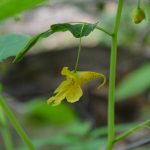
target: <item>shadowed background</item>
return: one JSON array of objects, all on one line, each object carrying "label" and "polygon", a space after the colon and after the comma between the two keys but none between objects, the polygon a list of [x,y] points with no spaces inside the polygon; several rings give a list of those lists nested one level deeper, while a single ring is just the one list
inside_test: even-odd
[{"label": "shadowed background", "polygon": [[[109,79],[110,52],[111,38],[101,31],[95,30],[87,37],[82,37],[82,45],[78,68],[79,71],[94,71],[104,74],[107,78],[107,82],[99,91],[97,88],[103,81],[103,79],[97,78],[82,87],[84,93],[80,100],[76,103],[70,104],[63,100],[60,106],[56,107],[52,107],[46,104],[47,99],[53,95],[53,92],[65,78],[60,74],[63,67],[67,66],[70,70],[74,70],[77,56],[79,39],[75,39],[70,32],[61,33],[57,33],[47,38],[41,39],[27,54],[21,61],[16,64],[12,64],[14,57],[9,58],[0,63],[1,70],[0,75],[0,81],[3,85],[2,96],[5,98],[6,102],[23,128],[39,149],[46,150],[50,148],[61,150],[82,149],[86,144],[89,150],[90,148],[87,143],[93,144],[92,149],[103,149],[106,143],[107,127],[103,134],[99,133],[98,137],[101,138],[102,144],[97,146],[93,141],[89,143],[87,136],[90,131],[107,125],[107,106]],[[117,7],[117,1],[64,1],[66,0],[58,1],[51,0],[40,4],[29,10],[1,22],[0,27],[0,34],[4,35],[11,32],[25,35],[34,36],[48,29],[52,24],[73,21],[78,21],[94,23],[99,22],[99,26],[112,31]],[[150,54],[149,45],[150,41],[149,26],[150,21],[148,16],[141,24],[135,25],[132,21],[131,15],[133,10],[136,6],[137,1],[126,1],[124,5],[118,37],[117,74],[116,75],[116,85],[118,85],[128,76],[133,72],[137,70],[142,66],[149,63]],[[126,85],[128,90],[123,90],[123,95],[127,95],[125,91],[130,92],[129,96],[119,98],[116,104],[115,116],[116,124],[125,123],[133,124],[139,121],[143,121],[149,118],[149,85],[144,85],[142,92],[135,92],[134,96],[131,91],[141,85]],[[114,150],[144,138],[134,134],[115,145]],[[9,121],[8,120],[15,147],[22,146],[21,140]],[[148,1],[143,2],[142,6],[148,15],[149,13],[149,5]],[[140,132],[148,137],[149,129],[141,129]],[[54,139],[49,139],[46,142],[46,137],[50,137],[60,135]],[[123,131],[127,125],[125,124],[121,129],[117,132]],[[143,77],[142,80],[146,80],[150,85],[149,79]],[[0,144],[4,150],[4,145],[2,139]],[[85,141],[85,144],[78,142],[79,139]],[[74,142],[67,141],[69,136]],[[38,143],[41,139],[41,145]],[[65,139],[67,133],[67,140]],[[146,145],[145,148],[150,146]],[[1,133],[0,138],[2,138]],[[17,142],[19,138],[19,143]]]}]

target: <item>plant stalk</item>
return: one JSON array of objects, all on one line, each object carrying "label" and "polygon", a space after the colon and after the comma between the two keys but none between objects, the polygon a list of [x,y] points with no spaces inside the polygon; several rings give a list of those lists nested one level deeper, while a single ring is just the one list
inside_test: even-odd
[{"label": "plant stalk", "polygon": [[0,104],[8,117],[17,131],[19,135],[20,135],[22,139],[26,144],[28,146],[29,150],[36,150],[34,146],[32,144],[27,136],[17,121],[8,107],[1,96],[0,97]]},{"label": "plant stalk", "polygon": [[140,0],[138,2],[138,8],[140,8]]},{"label": "plant stalk", "polygon": [[122,9],[124,0],[119,0],[118,8],[116,16],[116,19],[113,32],[112,40],[111,53],[110,68],[109,85],[109,90],[108,107],[108,143],[106,149],[107,150],[111,150],[114,144],[114,112],[115,96],[115,83],[116,71],[116,67],[117,51],[117,36],[120,23]]},{"label": "plant stalk", "polygon": [[8,127],[5,115],[1,106],[0,107],[0,126],[2,130],[2,133],[4,141],[5,147],[7,150],[13,150],[13,146],[12,141]]},{"label": "plant stalk", "polygon": [[129,135],[133,133],[137,130],[141,128],[142,127],[144,127],[148,124],[150,124],[150,120],[148,120],[143,123],[135,127],[134,127],[127,131],[122,134],[116,138],[114,139],[114,143],[115,143],[123,139]]},{"label": "plant stalk", "polygon": [[77,68],[80,54],[81,48],[81,39],[82,33],[85,23],[83,23],[83,25],[81,29],[80,36],[79,47],[77,59],[75,69],[74,73],[75,72],[76,73]]}]

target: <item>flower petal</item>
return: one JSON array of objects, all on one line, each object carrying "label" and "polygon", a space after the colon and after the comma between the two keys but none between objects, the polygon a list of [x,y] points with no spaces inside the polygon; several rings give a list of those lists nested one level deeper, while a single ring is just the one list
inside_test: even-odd
[{"label": "flower petal", "polygon": [[68,69],[68,67],[64,67],[61,72],[62,75],[67,75]]},{"label": "flower petal", "polygon": [[66,76],[68,83],[74,84],[78,86],[79,84],[80,79],[81,77],[80,73],[72,71],[70,71],[69,72],[68,67],[64,67],[61,72],[62,75],[66,75]]},{"label": "flower petal", "polygon": [[70,77],[73,78],[74,76],[72,72],[68,70],[68,67],[64,67],[61,72],[62,75],[65,75]]},{"label": "flower petal", "polygon": [[65,94],[63,94],[60,98],[55,100],[54,104],[51,106],[56,106],[60,104],[63,99],[65,99]]},{"label": "flower petal", "polygon": [[68,81],[63,81],[59,86],[54,92],[55,93],[59,92],[63,90],[66,90],[67,89],[69,84]]},{"label": "flower petal", "polygon": [[72,103],[78,101],[83,94],[82,90],[81,90],[80,86],[76,88],[68,91],[66,94],[66,97],[67,101]]},{"label": "flower petal", "polygon": [[101,74],[94,72],[82,71],[84,72],[78,72],[81,74],[80,85],[81,86],[82,86],[86,83],[90,81],[95,78],[99,77],[103,77],[104,79],[104,81],[100,87],[99,85],[99,88],[104,85],[106,81],[106,77],[102,74]]},{"label": "flower petal", "polygon": [[75,77],[73,73],[68,70],[68,67],[64,67],[61,72],[62,75],[66,75],[67,81],[70,82],[71,82],[72,78],[74,79]]},{"label": "flower petal", "polygon": [[53,96],[47,100],[47,104],[48,104],[54,100],[55,101],[53,105],[54,106],[59,105],[64,98],[65,98],[65,94],[67,90],[62,90],[64,91],[59,92],[55,97]]},{"label": "flower petal", "polygon": [[48,104],[54,100],[57,99],[53,96],[47,100],[47,104]]}]

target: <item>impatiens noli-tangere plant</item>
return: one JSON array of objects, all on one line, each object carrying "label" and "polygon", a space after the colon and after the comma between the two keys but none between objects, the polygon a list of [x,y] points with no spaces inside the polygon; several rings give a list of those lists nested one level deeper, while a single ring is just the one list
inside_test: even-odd
[{"label": "impatiens noli-tangere plant", "polygon": [[[108,105],[108,142],[105,150],[112,150],[114,144],[119,141],[123,139],[134,132],[140,128],[145,126],[150,123],[150,120],[148,120],[138,126],[134,127],[115,138],[115,133],[114,126],[115,128],[114,120],[115,120],[114,116],[115,106],[114,108],[115,100],[115,85],[116,73],[117,43],[117,39],[121,16],[123,5],[124,0],[119,0],[118,5],[113,31],[111,32],[98,26],[98,22],[93,24],[85,22],[67,22],[59,24],[54,24],[49,27],[51,28],[29,40],[26,46],[21,50],[17,53],[13,63],[18,63],[31,48],[37,43],[40,38],[45,38],[50,36],[57,32],[63,32],[70,31],[74,37],[79,39],[79,47],[77,59],[75,66],[75,70],[72,71],[68,70],[69,64],[62,69],[61,74],[66,76],[66,80],[62,82],[59,86],[54,92],[56,95],[51,97],[47,101],[48,104],[54,102],[53,106],[61,105],[62,100],[67,99],[68,102],[73,103],[78,101],[83,94],[81,87],[88,82],[96,78],[101,77],[103,78],[103,82],[98,88],[102,87],[106,82],[106,76],[97,72],[83,70],[78,72],[77,69],[81,48],[81,40],[83,36],[88,36],[93,30],[97,30],[101,31],[105,33],[112,38],[111,52],[110,65],[109,86]],[[3,109],[18,132],[21,137],[24,141],[30,150],[35,150],[35,148],[13,115],[1,96],[0,97],[0,104]],[[146,15],[143,8],[141,8],[140,4],[140,0],[139,0],[136,7],[133,11],[132,18],[134,23],[138,24],[142,22],[142,20],[146,19]],[[9,53],[0,59],[1,60],[10,56]]]}]

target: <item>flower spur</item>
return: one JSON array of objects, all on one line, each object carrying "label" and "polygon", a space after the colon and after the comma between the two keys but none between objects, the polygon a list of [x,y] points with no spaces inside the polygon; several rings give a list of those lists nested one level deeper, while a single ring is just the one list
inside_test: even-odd
[{"label": "flower spur", "polygon": [[67,80],[62,82],[58,88],[53,92],[58,94],[55,95],[57,96],[53,96],[47,100],[48,105],[50,102],[55,101],[53,105],[54,106],[56,106],[60,104],[62,100],[66,97],[67,101],[72,103],[78,101],[83,94],[82,89],[81,91],[81,86],[82,86],[86,83],[95,78],[99,77],[103,77],[104,79],[103,83],[98,87],[98,89],[104,85],[106,81],[106,77],[102,74],[96,73],[97,72],[81,71],[76,71],[78,72],[70,71],[69,72],[68,67],[64,67],[61,72],[62,75],[66,75]]}]

